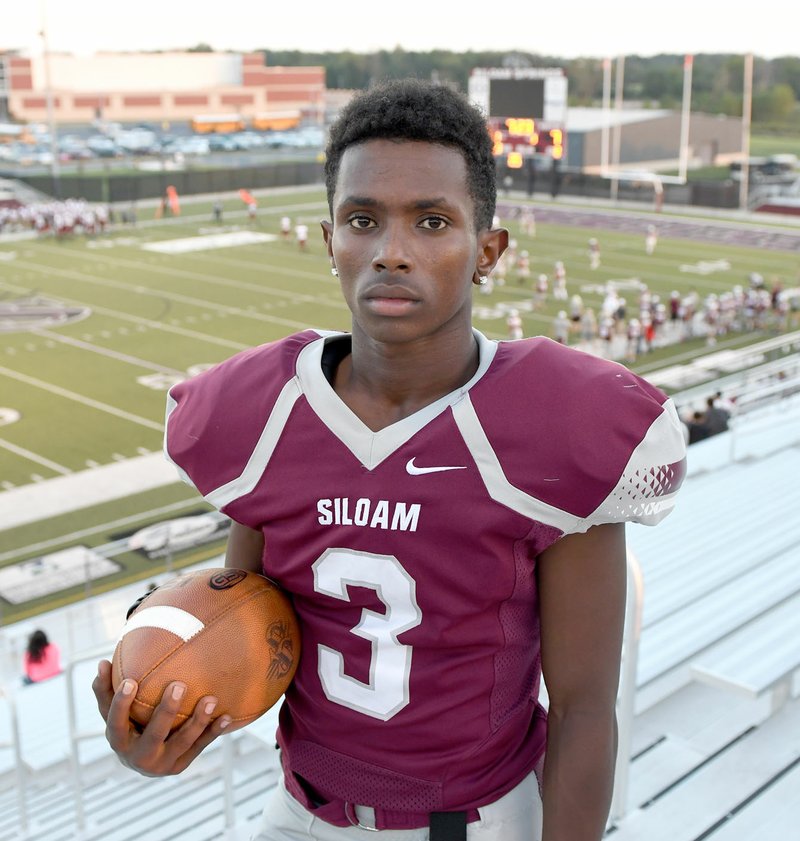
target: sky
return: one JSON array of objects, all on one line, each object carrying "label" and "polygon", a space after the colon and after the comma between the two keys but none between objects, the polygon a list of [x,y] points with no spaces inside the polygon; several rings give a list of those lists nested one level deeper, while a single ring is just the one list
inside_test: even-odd
[{"label": "sky", "polygon": [[88,55],[100,51],[151,50],[189,47],[202,42],[217,50],[286,49],[328,52],[347,50],[363,52],[400,47],[407,51],[517,50],[562,58],[695,53],[752,53],[765,58],[800,55],[796,13],[790,13],[794,0],[759,0],[755,3],[730,0],[725,4],[700,0],[543,0],[503,0],[487,3],[476,0],[413,0],[336,3],[331,0],[216,0],[135,0],[122,4],[104,0],[0,0],[0,50],[17,48],[32,54],[42,53],[41,22],[45,20],[49,50]]}]

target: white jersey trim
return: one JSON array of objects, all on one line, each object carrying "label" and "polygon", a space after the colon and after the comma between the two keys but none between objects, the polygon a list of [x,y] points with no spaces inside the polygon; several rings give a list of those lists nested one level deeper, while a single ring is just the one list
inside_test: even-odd
[{"label": "white jersey trim", "polygon": [[470,399],[467,395],[463,400],[453,407],[453,414],[462,436],[478,468],[487,491],[492,499],[528,518],[556,528],[566,533],[574,531],[580,520],[574,515],[550,505],[528,494],[511,484],[506,477],[495,452],[487,437]]},{"label": "white jersey trim", "polygon": [[301,351],[297,363],[297,373],[302,390],[312,409],[333,434],[348,448],[365,468],[372,470],[395,452],[443,411],[461,400],[488,369],[497,351],[497,343],[489,340],[477,331],[473,330],[479,349],[479,366],[474,376],[462,387],[446,395],[411,415],[377,432],[371,430],[349,408],[336,393],[322,372],[321,362],[325,338],[312,342]]},{"label": "white jersey trim", "polygon": [[165,457],[176,469],[180,477],[184,482],[192,487],[196,487],[190,476],[183,469],[179,464],[172,459],[168,449],[168,430],[170,417],[177,406],[177,402],[168,391],[166,403],[165,428],[163,440],[163,452]]},{"label": "white jersey trim", "polygon": [[[204,499],[217,508],[221,509],[253,490],[257,484],[278,443],[290,413],[300,394],[300,386],[295,376],[282,388],[259,439],[240,475],[223,485],[204,495]],[[196,487],[190,478],[178,467],[186,482]],[[172,405],[168,411],[173,410],[177,404],[170,398]],[[164,450],[172,462],[165,445]]]},{"label": "white jersey trim", "polygon": [[256,445],[241,475],[205,495],[205,499],[220,510],[235,500],[249,493],[255,488],[265,469],[283,432],[291,410],[301,394],[300,384],[295,376],[285,384],[278,397]]},{"label": "white jersey trim", "polygon": [[643,439],[633,452],[616,486],[598,508],[580,523],[577,531],[584,532],[594,525],[613,522],[635,522],[645,525],[656,525],[673,509],[678,490],[670,492],[669,488],[675,486],[673,466],[685,458],[685,442],[680,420],[672,400],[668,399],[662,406],[662,413],[654,420]]}]

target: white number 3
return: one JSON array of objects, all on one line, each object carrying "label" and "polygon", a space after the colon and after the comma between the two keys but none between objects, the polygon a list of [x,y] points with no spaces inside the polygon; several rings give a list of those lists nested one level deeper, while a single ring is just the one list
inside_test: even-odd
[{"label": "white number 3", "polygon": [[414,581],[394,556],[376,554],[341,548],[327,549],[313,564],[315,591],[348,602],[347,585],[373,589],[386,608],[385,615],[363,608],[360,621],[350,632],[371,642],[372,650],[368,684],[344,674],[345,665],[342,653],[328,646],[318,645],[318,671],[327,699],[386,722],[408,704],[410,699],[409,689],[412,652],[411,647],[398,642],[398,635],[421,624],[422,615],[416,600]]}]

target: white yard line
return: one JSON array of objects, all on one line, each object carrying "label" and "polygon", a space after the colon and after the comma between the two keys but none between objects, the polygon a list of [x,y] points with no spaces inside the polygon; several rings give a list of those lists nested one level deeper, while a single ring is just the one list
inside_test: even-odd
[{"label": "white yard line", "polygon": [[[148,271],[165,275],[169,277],[183,277],[191,280],[282,297],[292,297],[294,293],[269,287],[179,268],[147,259],[140,261],[128,259],[107,252],[99,253],[89,252],[69,252],[48,245],[40,244],[36,250],[57,255],[62,261],[65,256],[73,256],[77,259],[87,259],[105,264],[111,259],[118,265],[140,270],[145,266]],[[313,272],[287,268],[270,264],[261,260],[255,264],[249,263],[249,267],[257,268],[266,274],[270,272],[285,277],[295,277],[305,280],[315,281],[339,289],[339,283],[323,270]],[[190,253],[181,256],[187,258],[198,258],[206,262],[212,256],[222,259],[221,254],[225,249],[210,252]]]},{"label": "white yard line", "polygon": [[54,384],[43,381],[0,366],[0,374],[27,384],[50,392],[98,410],[151,429],[162,432],[164,431],[164,425],[125,411],[105,403],[100,402],[60,387]]},{"label": "white yard line", "polygon": [[65,475],[70,475],[73,471],[66,467],[36,454],[31,451],[0,438],[0,446],[15,454],[40,465],[47,467],[55,472]]},{"label": "white yard line", "polygon": [[215,312],[224,311],[231,314],[264,322],[277,324],[297,330],[308,329],[308,324],[281,318],[218,303],[214,303],[184,295],[146,287],[139,284],[131,284],[102,277],[96,277],[72,270],[58,269],[48,266],[43,266],[25,261],[16,261],[15,266],[45,274],[51,277],[58,276],[107,288],[113,288],[160,299],[166,299]]},{"label": "white yard line", "polygon": [[[252,347],[249,345],[220,338],[215,336],[149,319],[109,308],[94,305],[82,300],[63,297],[58,294],[53,294],[60,302],[82,306],[89,306],[93,312],[110,316],[122,320],[148,327],[214,344],[234,350],[243,350]],[[24,294],[30,294],[31,289],[6,282],[0,280],[0,287]]]},{"label": "white yard line", "polygon": [[40,329],[31,329],[31,333],[104,356],[150,370],[182,377],[186,377],[186,372],[154,363],[123,353],[99,346],[83,340],[77,339],[48,330]]},{"label": "white yard line", "polygon": [[45,520],[77,510],[124,498],[166,485],[175,484],[180,481],[176,468],[164,458],[163,452],[154,453],[75,472],[65,476],[57,476],[46,481],[17,487],[0,493],[0,520],[5,530],[41,520]]}]

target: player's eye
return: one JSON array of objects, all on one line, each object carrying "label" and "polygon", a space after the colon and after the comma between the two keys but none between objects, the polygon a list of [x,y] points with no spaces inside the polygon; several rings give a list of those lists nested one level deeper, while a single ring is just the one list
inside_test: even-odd
[{"label": "player's eye", "polygon": [[442,230],[449,225],[448,221],[442,217],[438,216],[430,216],[425,218],[420,222],[420,226],[429,230]]},{"label": "player's eye", "polygon": [[375,226],[376,224],[374,220],[367,216],[359,215],[354,215],[347,220],[347,224],[351,227],[357,229],[367,229]]}]

